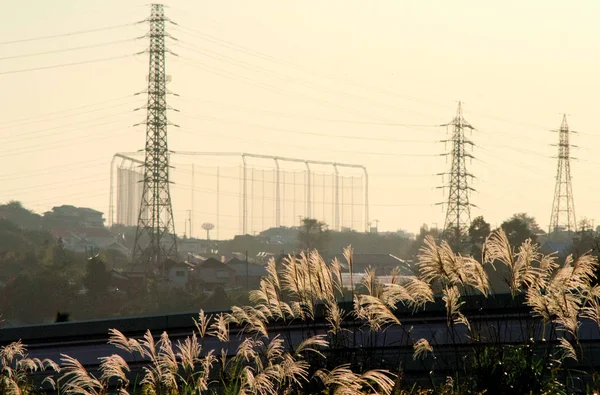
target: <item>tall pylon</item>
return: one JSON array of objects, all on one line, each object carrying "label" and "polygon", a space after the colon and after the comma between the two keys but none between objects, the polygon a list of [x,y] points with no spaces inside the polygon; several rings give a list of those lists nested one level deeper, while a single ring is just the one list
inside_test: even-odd
[{"label": "tall pylon", "polygon": [[177,258],[177,245],[174,226],[173,212],[170,194],[169,165],[169,153],[167,141],[167,126],[173,124],[167,121],[167,109],[166,96],[168,92],[166,88],[167,79],[165,65],[165,53],[169,52],[165,45],[165,37],[170,37],[165,31],[165,22],[169,20],[164,16],[163,4],[151,4],[151,15],[147,20],[150,25],[150,30],[146,37],[150,38],[149,61],[148,90],[144,92],[148,95],[147,105],[146,132],[145,154],[142,197],[139,214],[132,260],[134,264],[144,264],[148,271],[161,271],[167,258]]},{"label": "tall pylon", "polygon": [[474,178],[466,169],[466,158],[475,158],[466,151],[466,145],[473,146],[473,142],[469,140],[465,137],[465,129],[474,129],[464,118],[462,114],[462,105],[459,101],[456,115],[452,121],[444,126],[453,127],[452,138],[441,141],[452,145],[451,151],[445,154],[451,156],[451,164],[450,171],[446,173],[440,173],[437,175],[449,175],[449,182],[441,187],[449,189],[448,197],[446,201],[439,204],[445,204],[447,208],[444,228],[444,232],[453,232],[457,235],[465,234],[470,226],[470,209],[473,205],[469,201],[470,192],[475,190],[469,186],[469,178]]},{"label": "tall pylon", "polygon": [[570,150],[571,146],[570,141],[570,134],[576,132],[570,131],[566,115],[564,113],[561,127],[557,132],[559,133],[558,154],[558,165],[557,169],[555,190],[550,221],[549,232],[555,235],[560,231],[566,230],[568,232],[577,231],[575,211],[572,189],[570,166],[570,159],[571,161]]}]

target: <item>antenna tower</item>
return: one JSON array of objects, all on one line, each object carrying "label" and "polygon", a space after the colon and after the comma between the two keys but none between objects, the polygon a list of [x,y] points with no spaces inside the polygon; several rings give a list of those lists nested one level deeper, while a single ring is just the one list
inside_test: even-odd
[{"label": "antenna tower", "polygon": [[570,167],[570,133],[575,133],[574,131],[570,131],[565,113],[561,126],[558,131],[559,135],[558,152],[558,163],[555,190],[552,209],[549,232],[555,234],[560,230],[566,230],[570,233],[572,231],[577,231],[574,203],[572,189]]},{"label": "antenna tower", "polygon": [[447,209],[444,228],[444,232],[452,231],[459,235],[466,233],[470,224],[470,209],[473,205],[469,201],[470,192],[475,190],[469,186],[469,178],[473,177],[466,169],[465,158],[475,158],[470,154],[466,152],[465,146],[469,145],[473,146],[473,142],[465,138],[465,129],[473,130],[473,127],[463,118],[461,101],[459,102],[455,118],[449,123],[443,126],[452,126],[453,130],[452,137],[448,140],[442,140],[442,142],[453,144],[450,152],[443,155],[450,155],[452,159],[450,171],[447,173],[441,173],[437,175],[449,175],[449,183],[439,188],[449,188],[448,201],[441,203],[446,205]]},{"label": "antenna tower", "polygon": [[167,126],[172,125],[167,119],[167,111],[166,96],[168,92],[166,88],[167,78],[165,70],[165,53],[170,52],[165,46],[165,37],[170,37],[165,31],[165,22],[170,20],[164,16],[163,4],[151,4],[151,15],[147,20],[150,25],[150,30],[146,37],[150,38],[149,57],[148,90],[142,93],[148,93],[147,109],[145,154],[142,197],[139,214],[132,260],[134,264],[144,264],[149,271],[162,269],[167,258],[177,259],[177,248],[171,199],[170,194],[169,167],[169,153],[167,141]]}]

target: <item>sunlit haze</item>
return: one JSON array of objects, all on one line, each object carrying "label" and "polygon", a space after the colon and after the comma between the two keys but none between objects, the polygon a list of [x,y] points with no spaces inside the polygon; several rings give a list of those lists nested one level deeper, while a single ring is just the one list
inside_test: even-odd
[{"label": "sunlit haze", "polygon": [[[449,181],[438,174],[450,171],[449,146],[439,141],[450,138],[444,125],[451,121],[461,100],[465,119],[476,129],[468,136],[474,143],[472,160],[467,161],[467,170],[474,175],[471,219],[481,214],[494,227],[518,211],[530,214],[547,230],[551,212],[557,164],[557,134],[564,112],[574,133],[571,170],[577,219],[598,219],[596,205],[600,164],[594,148],[600,141],[596,118],[600,60],[598,47],[600,2],[592,1],[568,2],[551,1],[457,2],[435,1],[181,1],[165,1],[165,13],[175,24],[167,24],[167,31],[178,40],[168,40],[167,74],[171,75],[169,104],[180,112],[169,112],[169,120],[180,127],[169,127],[169,148],[174,151],[236,152],[363,165],[369,172],[369,221],[378,221],[380,230],[417,232],[421,224],[443,227],[446,201],[448,189],[438,189]],[[17,200],[40,214],[62,203],[94,208],[109,216],[110,163],[114,153],[139,151],[145,144],[145,125],[133,126],[145,120],[145,96],[148,68],[147,23],[133,24],[149,17],[148,5],[121,1],[28,1],[6,3],[0,16],[0,59],[1,201]],[[191,184],[179,170],[190,171],[186,161],[174,157],[173,207],[177,234],[183,234],[191,205]],[[212,189],[197,179],[194,203],[194,228],[214,220],[214,198],[203,200],[202,190]],[[240,231],[236,199],[228,206],[222,206],[223,224],[220,237],[230,237]],[[240,166],[231,159],[203,158],[197,166]],[[263,218],[253,222],[251,232],[273,224],[273,215]],[[292,211],[286,211],[288,225],[297,222]],[[64,67],[46,67],[80,62]]]}]

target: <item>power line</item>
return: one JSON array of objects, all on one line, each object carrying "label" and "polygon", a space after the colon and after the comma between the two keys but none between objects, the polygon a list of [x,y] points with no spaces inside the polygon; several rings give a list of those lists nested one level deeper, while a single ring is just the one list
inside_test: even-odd
[{"label": "power line", "polygon": [[246,112],[262,114],[285,118],[290,118],[308,120],[313,120],[325,122],[354,124],[361,125],[390,126],[395,126],[409,128],[432,127],[439,127],[439,125],[402,123],[398,122],[381,122],[361,121],[342,119],[333,119],[300,114],[294,114],[278,112],[270,110],[259,109],[239,106],[227,103],[216,102],[202,99],[179,96],[177,100],[181,100],[191,102],[198,102],[236,110]]},{"label": "power line", "polygon": [[75,107],[74,108],[56,111],[51,112],[34,116],[26,117],[8,121],[3,121],[0,125],[5,125],[40,118],[73,111],[77,111],[81,109],[92,107],[99,105],[122,100],[126,98],[130,98],[135,95],[127,95],[116,98],[81,106]]},{"label": "power line", "polygon": [[31,53],[4,57],[0,57],[0,61],[14,59],[52,54],[85,49],[94,48],[122,43],[135,41],[137,39],[125,39],[123,40],[118,40],[99,43],[81,46],[54,50],[41,52]]},{"label": "power line", "polygon": [[128,54],[126,55],[114,56],[110,57],[98,58],[90,60],[66,63],[47,66],[35,67],[36,68],[20,69],[0,72],[0,75],[14,74],[19,73],[34,71],[44,70],[56,68],[68,67],[78,65],[86,64],[103,62],[113,60],[122,59],[134,56],[133,54]]},{"label": "power line", "polygon": [[74,35],[105,31],[110,30],[117,29],[125,27],[132,26],[142,22],[133,22],[135,23],[130,23],[105,27],[101,28],[82,30],[65,33],[53,35],[36,37],[32,38],[23,39],[15,40],[0,42],[0,45],[3,45],[19,43],[35,41],[51,39],[70,36]]},{"label": "power line", "polygon": [[384,138],[360,136],[344,135],[332,135],[324,133],[312,132],[291,129],[287,129],[243,122],[221,118],[204,116],[200,117],[186,115],[187,117],[195,119],[201,119],[209,121],[221,122],[237,124],[275,131],[285,133],[297,134],[333,138],[351,139],[388,142],[409,143],[425,143],[430,144],[434,142],[430,140],[416,140],[406,139]]}]

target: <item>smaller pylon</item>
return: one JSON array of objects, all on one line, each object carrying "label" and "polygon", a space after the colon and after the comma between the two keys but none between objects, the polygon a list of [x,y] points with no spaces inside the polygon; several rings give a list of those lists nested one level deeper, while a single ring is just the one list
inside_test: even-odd
[{"label": "smaller pylon", "polygon": [[555,236],[561,231],[566,231],[570,233],[577,230],[574,201],[573,197],[570,168],[570,159],[571,161],[570,150],[571,146],[570,141],[570,134],[575,132],[570,130],[567,121],[566,113],[564,114],[561,126],[557,132],[559,133],[558,154],[558,165],[557,169],[555,190],[549,229],[549,232]]},{"label": "smaller pylon", "polygon": [[475,190],[469,186],[469,182],[474,176],[466,171],[466,158],[473,158],[473,156],[466,151],[466,145],[473,146],[473,142],[469,140],[465,137],[465,129],[474,129],[464,118],[462,112],[462,105],[459,101],[456,115],[452,121],[444,126],[453,126],[452,138],[441,142],[452,143],[452,148],[450,152],[443,155],[450,155],[452,159],[450,171],[446,173],[439,173],[438,175],[449,175],[449,182],[440,188],[448,188],[449,192],[447,200],[441,204],[445,204],[447,209],[444,228],[444,232],[454,232],[458,236],[466,233],[470,224],[470,208],[474,206],[470,201],[470,192]]}]

